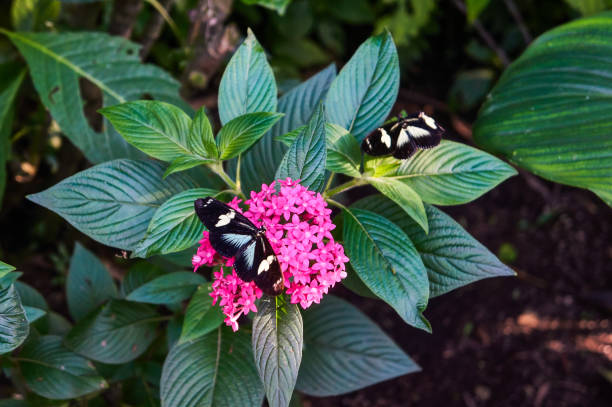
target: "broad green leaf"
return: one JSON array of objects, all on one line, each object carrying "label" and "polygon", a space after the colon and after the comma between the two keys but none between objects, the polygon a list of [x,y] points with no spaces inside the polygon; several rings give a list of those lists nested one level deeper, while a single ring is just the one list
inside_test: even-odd
[{"label": "broad green leaf", "polygon": [[[361,164],[361,151],[359,143],[356,140],[347,130],[335,124],[326,123],[326,146],[327,150],[326,169],[333,172],[342,173],[351,176],[356,177],[360,176],[359,168]],[[281,142],[288,146],[290,146],[306,128],[306,126],[302,126],[290,132],[276,138],[276,140]]]},{"label": "broad green leaf", "polygon": [[357,294],[363,297],[378,299],[378,297],[366,286],[358,275],[351,266],[349,262],[346,266],[347,277],[342,280],[342,284],[347,288]]},{"label": "broad green leaf", "polygon": [[47,329],[46,334],[63,336],[70,331],[72,327],[71,323],[63,316],[58,313],[51,311],[47,311]]},{"label": "broad green leaf", "polygon": [[1,261],[0,262],[0,279],[11,272],[16,270],[16,268],[11,265],[8,264]]},{"label": "broad green leaf", "polygon": [[425,234],[419,225],[405,215],[402,209],[391,201],[381,196],[369,196],[355,203],[353,207],[374,211],[384,216],[401,228],[406,235],[411,239],[420,255],[427,270],[431,297],[438,296],[457,288],[485,278],[515,275],[513,271],[505,265],[492,253],[484,246],[475,239],[448,215],[431,205],[426,205],[426,210],[429,223],[429,233]]},{"label": "broad green leaf", "polygon": [[56,0],[13,0],[11,8],[11,21],[13,28],[17,31],[37,31],[43,29],[46,22],[53,22],[59,14],[61,6],[60,1]]},{"label": "broad green leaf", "polygon": [[25,311],[23,307],[18,293],[14,285],[0,289],[0,355],[9,352],[21,345],[28,335],[29,331],[29,326]]},{"label": "broad green leaf", "polygon": [[13,63],[0,64],[0,208],[1,205],[7,178],[6,163],[10,155],[11,147],[10,138],[14,113],[14,102],[21,84],[27,71],[22,67]]},{"label": "broad green leaf", "polygon": [[399,227],[389,220],[376,213],[360,209],[350,209],[343,212],[344,223],[343,230],[343,238],[346,252],[352,266],[366,286],[375,294],[394,308],[406,323],[427,331],[431,330],[429,323],[422,314],[427,304],[429,295],[429,287],[426,269],[416,249],[410,239]]},{"label": "broad green leaf", "polygon": [[285,114],[270,131],[264,135],[262,139],[241,157],[241,181],[244,191],[259,190],[262,183],[270,184],[275,178],[276,171],[287,150],[286,146],[276,140],[279,136],[306,124],[310,119],[317,106],[325,95],[336,73],[335,66],[331,65],[284,94],[278,101],[278,111]]},{"label": "broad green leaf", "polygon": [[224,125],[219,132],[217,139],[218,147],[220,154],[220,158],[224,160],[235,157],[242,153],[263,137],[266,132],[282,117],[283,114],[267,112],[258,112],[254,113],[248,113],[237,117],[231,120]]},{"label": "broad green leaf", "polygon": [[337,124],[346,129],[360,141],[369,133],[381,124],[389,114],[397,96],[399,87],[399,65],[397,52],[389,31],[370,38],[363,43],[340,72],[338,76],[332,83],[325,102],[327,118],[328,122]]},{"label": "broad green leaf", "polygon": [[187,114],[179,108],[167,103],[149,100],[138,100],[100,109],[100,113],[104,115],[127,142],[149,155],[160,160],[170,162],[181,156],[189,156],[194,155],[190,150],[187,142],[191,125],[191,120]]},{"label": "broad green leaf", "polygon": [[289,177],[295,180],[300,180],[300,184],[311,190],[318,191],[322,191],[325,179],[326,147],[325,122],[325,115],[322,103],[319,107],[308,123],[307,128],[296,139],[286,153],[277,170],[275,178],[282,179]]},{"label": "broad green leaf", "polygon": [[210,296],[211,288],[211,284],[204,284],[199,286],[189,303],[187,308],[179,341],[181,343],[194,340],[218,328],[223,321],[225,317],[221,310],[221,306],[219,304],[212,306],[212,297]]},{"label": "broad green leaf", "polygon": [[61,337],[52,335],[40,337],[27,343],[17,358],[24,379],[28,387],[36,394],[51,399],[63,399],[76,398],[97,391],[105,389],[109,386],[104,379],[97,372],[91,363],[87,359],[72,352],[63,346]]},{"label": "broad green leaf", "polygon": [[194,181],[182,174],[174,174],[162,180],[163,167],[160,163],[149,161],[138,161],[122,159],[100,164],[69,177],[52,187],[42,192],[28,196],[28,199],[57,213],[80,231],[101,243],[127,250],[133,250],[144,235],[150,220],[158,207],[170,197],[187,189],[195,187]]},{"label": "broad green leaf", "polygon": [[[284,134],[277,137],[276,137],[275,141],[278,141],[284,144],[288,147],[295,141],[295,139],[308,127],[304,125],[297,128],[289,132]],[[331,125],[327,124],[326,126],[327,128]]]},{"label": "broad green leaf", "polygon": [[314,305],[303,312],[304,326],[304,353],[296,387],[300,391],[309,395],[321,397],[343,394],[403,375],[419,371],[420,367],[394,343],[378,326],[351,304],[328,294],[319,305]]},{"label": "broad green leaf", "polygon": [[123,300],[110,300],[96,311],[91,313],[86,317],[78,322],[67,335],[65,339],[66,346],[77,353],[96,361],[111,364],[119,364],[128,362],[143,354],[155,338],[155,330],[159,316],[151,306]]},{"label": "broad green leaf", "polygon": [[490,152],[503,155],[512,162],[542,177],[552,181],[598,191],[611,191],[612,185],[612,117],[609,113],[612,109],[612,83],[608,79],[612,74],[612,66],[605,57],[612,52],[612,43],[608,40],[612,34],[612,12],[606,12],[595,16],[574,21],[551,30],[537,38],[529,47],[504,73],[482,107],[474,127],[474,140]]},{"label": "broad green leaf", "polygon": [[204,107],[201,107],[196,113],[194,117],[189,130],[188,145],[191,151],[203,157],[212,158],[216,159],[219,156],[212,128]]},{"label": "broad green leaf", "polygon": [[228,327],[221,327],[196,340],[174,346],[166,358],[162,373],[160,394],[163,407],[236,407],[260,407],[263,400],[264,392],[254,363],[249,334],[242,328],[237,332],[232,332]]},{"label": "broad green leaf", "polygon": [[177,303],[191,297],[199,285],[206,283],[206,279],[200,275],[189,271],[174,272],[160,276],[140,286],[129,293],[126,297],[127,300],[154,304],[172,304]]},{"label": "broad green leaf", "polygon": [[103,264],[89,251],[82,246],[77,242],[71,259],[70,266],[66,283],[66,297],[70,314],[75,321],[80,320],[107,300],[117,296],[117,290],[112,278]]},{"label": "broad green leaf", "polygon": [[18,281],[14,284],[23,305],[34,307],[46,310],[49,310],[49,307],[45,299],[36,289],[25,283],[20,281]]},{"label": "broad green leaf", "polygon": [[509,165],[489,154],[461,143],[444,140],[438,147],[428,150],[422,150],[418,152],[409,160],[404,160],[393,178],[401,181],[415,191],[424,202],[440,205],[456,205],[469,202],[479,197],[511,176],[515,175],[516,171]]},{"label": "broad green leaf", "polygon": [[165,178],[171,174],[191,169],[195,167],[207,164],[213,161],[209,159],[205,159],[193,156],[180,156],[172,161],[163,174],[163,178]]},{"label": "broad green leaf", "polygon": [[326,167],[329,171],[341,173],[354,177],[360,177],[359,169],[361,162],[361,151],[360,146],[353,135],[343,128],[337,125],[328,123],[326,127],[327,147],[327,154]]},{"label": "broad green leaf", "polygon": [[124,297],[140,286],[164,274],[165,274],[163,268],[145,261],[140,261],[131,266],[128,272],[123,279],[121,286],[121,293]]},{"label": "broad green leaf", "polygon": [[263,7],[271,9],[277,12],[278,14],[283,15],[287,7],[291,2],[293,0],[242,0],[243,3],[251,5],[255,4]]},{"label": "broad green leaf", "polygon": [[91,83],[102,92],[103,108],[132,100],[140,99],[146,96],[189,108],[187,104],[181,100],[178,93],[179,83],[157,66],[141,64],[139,58],[139,47],[123,38],[98,32],[52,33],[17,33],[0,30],[16,45],[28,64],[31,77],[43,103],[60,127],[62,131],[85,155],[91,161],[96,163],[117,158],[143,158],[142,154],[131,146],[104,120],[101,132],[94,130],[89,124],[83,110],[84,104],[79,86],[79,80],[83,79]]},{"label": "broad green leaf", "polygon": [[23,306],[25,312],[27,321],[31,324],[46,315],[47,311],[44,310],[39,308],[27,306]]},{"label": "broad green leaf", "polygon": [[258,42],[253,33],[249,28],[247,37],[231,59],[224,72],[220,83],[218,104],[219,108],[219,114],[222,124],[226,124],[231,120],[246,113],[261,112],[275,112],[277,105],[277,90],[273,72],[266,59],[265,51]]},{"label": "broad green leaf", "polygon": [[134,251],[133,256],[148,257],[152,255],[178,252],[194,245],[201,239],[204,228],[201,222],[197,217],[194,208],[194,201],[199,198],[215,195],[217,191],[204,188],[196,188],[184,191],[170,198],[157,209],[150,222],[145,236]]},{"label": "broad green leaf", "polygon": [[413,219],[419,224],[426,233],[428,232],[428,222],[424,206],[420,196],[412,188],[402,181],[392,178],[373,178],[371,177],[366,180],[380,192],[396,203]]},{"label": "broad green leaf", "polygon": [[21,272],[13,272],[6,274],[4,277],[0,278],[0,288],[4,289],[5,288],[9,287],[9,286],[17,283],[18,278],[20,278],[23,273]]},{"label": "broad green leaf", "polygon": [[288,406],[297,378],[302,355],[303,339],[303,321],[297,305],[288,303],[283,296],[271,297],[266,296],[259,303],[258,310],[253,320],[252,344],[257,368],[265,389],[268,403],[271,407],[279,406],[283,407]]},{"label": "broad green leaf", "polygon": [[468,21],[470,24],[474,22],[485,8],[487,7],[491,0],[466,0],[465,4],[466,8],[466,14]]}]

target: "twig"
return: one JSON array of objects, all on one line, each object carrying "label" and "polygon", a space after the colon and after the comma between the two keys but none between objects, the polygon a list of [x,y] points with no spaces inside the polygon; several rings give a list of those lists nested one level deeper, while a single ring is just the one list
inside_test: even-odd
[{"label": "twig", "polygon": [[[226,26],[225,22],[231,11],[233,0],[200,0],[188,38],[188,44],[192,49],[192,56],[183,74],[182,80],[183,84],[192,84],[199,81],[198,87],[205,87],[208,81],[218,70],[228,53],[234,50],[239,38],[237,28],[233,25]],[[199,80],[195,81],[193,79],[199,76]]]},{"label": "twig", "polygon": [[[145,29],[141,43],[142,45],[140,54],[141,60],[145,60],[149,53],[154,43],[156,42],[160,35],[164,26],[165,20],[163,14],[156,11],[150,19]],[[171,8],[175,0],[161,0],[162,7],[167,11]]]},{"label": "twig", "polygon": [[504,0],[507,8],[517,24],[519,29],[526,44],[528,44],[532,41],[532,37],[516,4],[513,0]]},{"label": "twig", "polygon": [[109,34],[121,36],[126,38],[130,37],[138,15],[142,8],[143,3],[142,0],[115,0],[113,6],[109,27]]},{"label": "twig", "polygon": [[[479,35],[487,45],[490,48],[495,52],[500,60],[504,66],[508,66],[510,64],[510,60],[504,50],[498,45],[494,39],[484,27],[477,18],[471,23]],[[466,14],[466,7],[462,0],[453,0],[454,5],[464,14]]]}]

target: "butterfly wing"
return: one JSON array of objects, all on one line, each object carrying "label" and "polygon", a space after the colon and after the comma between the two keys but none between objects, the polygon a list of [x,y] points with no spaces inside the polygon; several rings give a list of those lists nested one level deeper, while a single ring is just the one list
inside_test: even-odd
[{"label": "butterfly wing", "polygon": [[423,112],[418,114],[415,120],[404,122],[404,129],[410,136],[413,139],[416,146],[421,149],[427,149],[435,147],[440,143],[443,132],[444,134],[444,129],[437,124],[434,119],[428,116]]},{"label": "butterfly wing", "polygon": [[364,152],[372,156],[390,155],[395,151],[397,138],[401,129],[401,121],[397,121],[378,128],[369,134],[363,141],[361,147]]},{"label": "butterfly wing", "polygon": [[209,232],[209,237],[212,247],[220,254],[225,257],[234,257],[241,248],[253,241],[258,230],[253,223],[237,211],[224,203],[213,198],[209,197],[196,200],[194,204],[196,213]]},{"label": "butterfly wing", "polygon": [[274,296],[279,295],[284,287],[284,283],[279,263],[271,245],[267,239],[262,233],[241,249],[236,256],[234,267],[239,277],[244,281],[255,281],[256,285],[266,294]]}]

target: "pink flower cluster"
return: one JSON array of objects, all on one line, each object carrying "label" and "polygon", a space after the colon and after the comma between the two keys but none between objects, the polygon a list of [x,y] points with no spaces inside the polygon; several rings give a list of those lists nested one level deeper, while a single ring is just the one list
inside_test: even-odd
[{"label": "pink flower cluster", "polygon": [[[348,260],[341,245],[334,241],[331,232],[335,227],[330,218],[331,211],[322,196],[288,178],[280,181],[280,191],[276,191],[276,181],[268,185],[263,184],[260,192],[251,192],[251,197],[243,203],[249,207],[244,213],[239,206],[241,201],[235,197],[228,205],[242,213],[258,227],[265,225],[266,235],[276,254],[284,277],[286,292],[291,297],[290,301],[306,309],[313,303],[319,303],[323,295],[338,282],[346,277],[345,264]],[[231,274],[224,274],[222,267],[220,272],[215,272],[212,288],[213,305],[218,301],[226,316],[225,323],[237,331],[239,317],[251,311],[257,312],[254,301],[262,296],[262,291],[252,282],[247,283],[240,280],[233,269]],[[191,261],[195,269],[203,265],[221,264],[229,267],[233,266],[233,259],[222,259],[211,247],[206,230],[196,254]]]}]

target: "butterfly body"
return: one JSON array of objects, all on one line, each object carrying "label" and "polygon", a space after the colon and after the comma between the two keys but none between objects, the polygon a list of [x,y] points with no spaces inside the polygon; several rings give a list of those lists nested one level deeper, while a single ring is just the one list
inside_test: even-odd
[{"label": "butterfly body", "polygon": [[419,149],[428,149],[437,146],[440,142],[444,129],[436,123],[434,119],[422,112],[420,113],[411,115],[380,127],[369,134],[363,141],[361,146],[363,151],[368,154],[374,156],[393,155],[393,157],[400,159],[406,159],[412,156]]},{"label": "butterfly body", "polygon": [[284,283],[279,263],[272,247],[265,234],[265,227],[258,228],[246,217],[226,204],[211,197],[197,199],[194,204],[196,213],[209,232],[209,237],[212,247],[221,255],[228,258],[235,257],[234,268],[239,278],[246,282],[253,281],[265,293],[269,295],[279,295],[284,287]]}]

